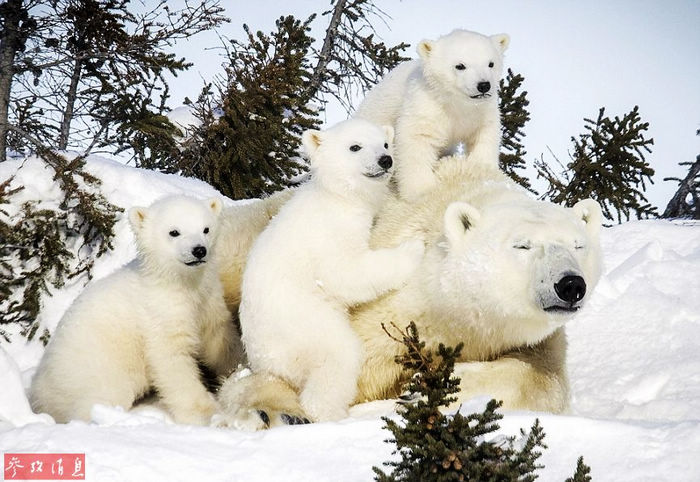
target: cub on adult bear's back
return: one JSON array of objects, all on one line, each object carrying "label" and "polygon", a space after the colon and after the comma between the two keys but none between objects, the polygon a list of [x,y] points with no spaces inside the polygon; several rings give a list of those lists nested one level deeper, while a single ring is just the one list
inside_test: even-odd
[{"label": "cub on adult bear's back", "polygon": [[509,44],[509,35],[501,34],[489,36],[464,30],[457,30],[436,40],[422,40],[417,48],[420,59],[402,63],[393,70],[369,92],[355,113],[355,117],[394,126],[396,132],[395,153],[397,163],[396,178],[400,195],[407,199],[414,199],[434,187],[436,183],[435,170],[439,157],[452,152],[457,144],[464,142],[468,156],[467,163],[489,162],[497,163],[501,133],[498,91],[503,65],[503,54]]},{"label": "cub on adult bear's back", "polygon": [[394,164],[390,155],[393,132],[391,127],[382,128],[364,120],[348,120],[323,131],[306,131],[301,139],[311,159],[312,179],[297,191],[257,239],[250,252],[243,277],[240,310],[242,335],[253,372],[273,374],[284,379],[298,390],[306,415],[316,421],[342,418],[356,395],[357,378],[362,360],[362,344],[349,325],[348,306],[371,300],[390,290],[400,287],[418,265],[423,253],[423,242],[412,240],[375,250],[369,249],[370,230],[375,216],[389,195],[388,182]]}]

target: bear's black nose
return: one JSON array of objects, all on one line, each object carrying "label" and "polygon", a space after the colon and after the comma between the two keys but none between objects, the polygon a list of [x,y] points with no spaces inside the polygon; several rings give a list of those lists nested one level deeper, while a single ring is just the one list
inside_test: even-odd
[{"label": "bear's black nose", "polygon": [[378,163],[378,165],[384,169],[389,169],[393,165],[393,161],[391,156],[387,155],[383,155],[379,158]]},{"label": "bear's black nose", "polygon": [[571,304],[578,302],[583,298],[586,292],[586,284],[582,276],[570,275],[569,276],[565,276],[554,285],[555,291],[559,298]]},{"label": "bear's black nose", "polygon": [[200,245],[201,246],[197,246],[192,249],[192,255],[199,259],[201,259],[205,257],[207,253],[207,251],[205,247]]},{"label": "bear's black nose", "polygon": [[491,86],[490,82],[486,81],[482,81],[477,84],[477,88],[480,93],[486,93],[490,90]]}]

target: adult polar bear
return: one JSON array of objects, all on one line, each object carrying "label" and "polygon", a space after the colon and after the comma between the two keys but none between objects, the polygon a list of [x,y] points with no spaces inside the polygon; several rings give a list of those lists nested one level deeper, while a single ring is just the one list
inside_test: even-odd
[{"label": "adult polar bear", "polygon": [[502,74],[503,54],[510,42],[507,34],[487,36],[464,30],[457,30],[434,41],[424,40],[419,43],[417,49],[420,59],[401,63],[368,93],[353,116],[382,125],[392,125],[395,129],[395,155],[397,164],[395,176],[400,194],[403,198],[414,199],[434,186],[436,178],[433,171],[439,157],[448,153],[459,143],[465,143],[469,157],[466,162],[497,162],[501,132],[500,114],[498,103],[498,85]]},{"label": "adult polar bear", "polygon": [[[425,259],[406,286],[353,309],[350,321],[364,343],[364,362],[358,385],[358,402],[396,396],[406,375],[393,360],[404,348],[382,332],[381,323],[403,326],[414,320],[427,346],[465,344],[456,372],[461,378],[460,401],[482,393],[504,401],[505,408],[562,412],[568,407],[568,385],[565,363],[566,342],[563,326],[587,299],[599,276],[600,250],[599,246],[600,208],[593,200],[582,200],[571,209],[532,199],[491,162],[469,164],[456,157],[442,159],[436,172],[438,182],[435,188],[414,202],[392,198],[378,216],[371,238],[371,248],[390,247],[409,239],[422,239],[427,246]],[[235,310],[240,288],[235,273],[239,272],[255,230],[261,228],[289,194],[228,211],[222,274],[229,307]],[[282,381],[263,373],[226,381],[219,394],[222,406],[232,414],[253,409],[302,414],[294,393]]]}]

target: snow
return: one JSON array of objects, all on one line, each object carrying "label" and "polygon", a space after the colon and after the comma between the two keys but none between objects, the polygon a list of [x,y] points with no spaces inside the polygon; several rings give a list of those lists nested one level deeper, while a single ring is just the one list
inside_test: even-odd
[{"label": "snow", "polygon": [[166,114],[171,123],[178,127],[181,131],[185,132],[195,127],[195,128],[201,126],[202,121],[196,117],[193,108],[187,105],[183,105],[173,109]]},{"label": "snow", "polygon": [[[543,454],[539,481],[561,481],[572,475],[579,454],[592,468],[593,481],[700,481],[700,239],[700,224],[691,222],[639,221],[604,229],[602,237],[606,271],[590,302],[568,327],[572,409],[568,415],[508,411],[497,436],[518,434],[520,428],[529,428],[536,417],[541,421],[549,448]],[[392,446],[384,442],[389,435],[379,417],[393,414],[393,401],[377,401],[353,407],[350,417],[340,422],[278,428],[255,433],[216,428],[176,425],[154,406],[127,413],[116,407],[95,406],[92,423],[54,424],[49,416],[32,414],[24,393],[43,350],[38,342],[26,343],[16,337],[14,343],[0,343],[0,452],[85,452],[87,480],[109,481],[242,480],[250,481],[373,480],[372,465],[379,465],[391,456]],[[213,189],[200,181],[133,168],[92,155],[87,169],[103,180],[102,189],[110,201],[126,209],[135,205],[146,205],[164,194],[185,193],[203,198],[217,195]],[[0,181],[16,172],[15,182],[26,186],[21,196],[51,204],[58,196],[51,174],[36,158],[24,161],[12,160],[0,164]],[[103,277],[134,257],[133,239],[124,218],[118,222],[114,251],[96,261],[95,278]],[[67,307],[84,286],[82,279],[44,299],[42,323],[52,330]],[[481,409],[485,401],[479,398],[462,406],[464,413]]]}]

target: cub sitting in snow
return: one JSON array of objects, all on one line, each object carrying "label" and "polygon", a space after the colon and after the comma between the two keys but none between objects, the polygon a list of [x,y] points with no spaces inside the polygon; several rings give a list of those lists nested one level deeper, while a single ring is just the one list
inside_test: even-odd
[{"label": "cub sitting in snow", "polygon": [[503,53],[509,45],[509,37],[504,34],[488,36],[464,30],[457,30],[434,41],[424,40],[419,43],[417,49],[420,59],[402,63],[371,90],[356,111],[355,116],[383,125],[393,125],[396,131],[395,156],[397,160],[396,179],[401,198],[414,199],[434,186],[436,178],[434,171],[438,159],[460,143],[464,143],[469,157],[466,162],[497,161],[501,134],[501,127],[498,100],[498,86],[502,71]]},{"label": "cub sitting in snow", "polygon": [[136,238],[138,256],[134,261],[111,275],[88,286],[64,315],[55,332],[34,377],[30,391],[30,400],[35,411],[50,413],[58,423],[75,419],[90,420],[91,406],[98,403],[128,407],[154,387],[163,403],[177,422],[207,424],[219,408],[201,381],[196,359],[200,360],[218,375],[228,375],[242,359],[242,350],[229,312],[224,302],[222,288],[212,256],[221,204],[217,198],[203,201],[175,195],[158,201],[148,208],[133,207],[129,212],[129,219]]},{"label": "cub sitting in snow", "polygon": [[392,127],[381,128],[363,120],[348,120],[322,132],[311,130],[303,133],[302,142],[311,159],[312,177],[281,210],[257,239],[250,253],[243,276],[240,311],[242,337],[252,370],[257,373],[267,373],[283,378],[298,390],[306,414],[316,421],[339,419],[346,415],[349,404],[354,400],[362,358],[362,343],[348,323],[348,307],[374,298],[403,284],[419,264],[424,250],[422,241],[407,241],[397,247],[371,250],[368,243],[373,220],[388,194],[388,183],[392,166],[390,150],[393,134]]}]

